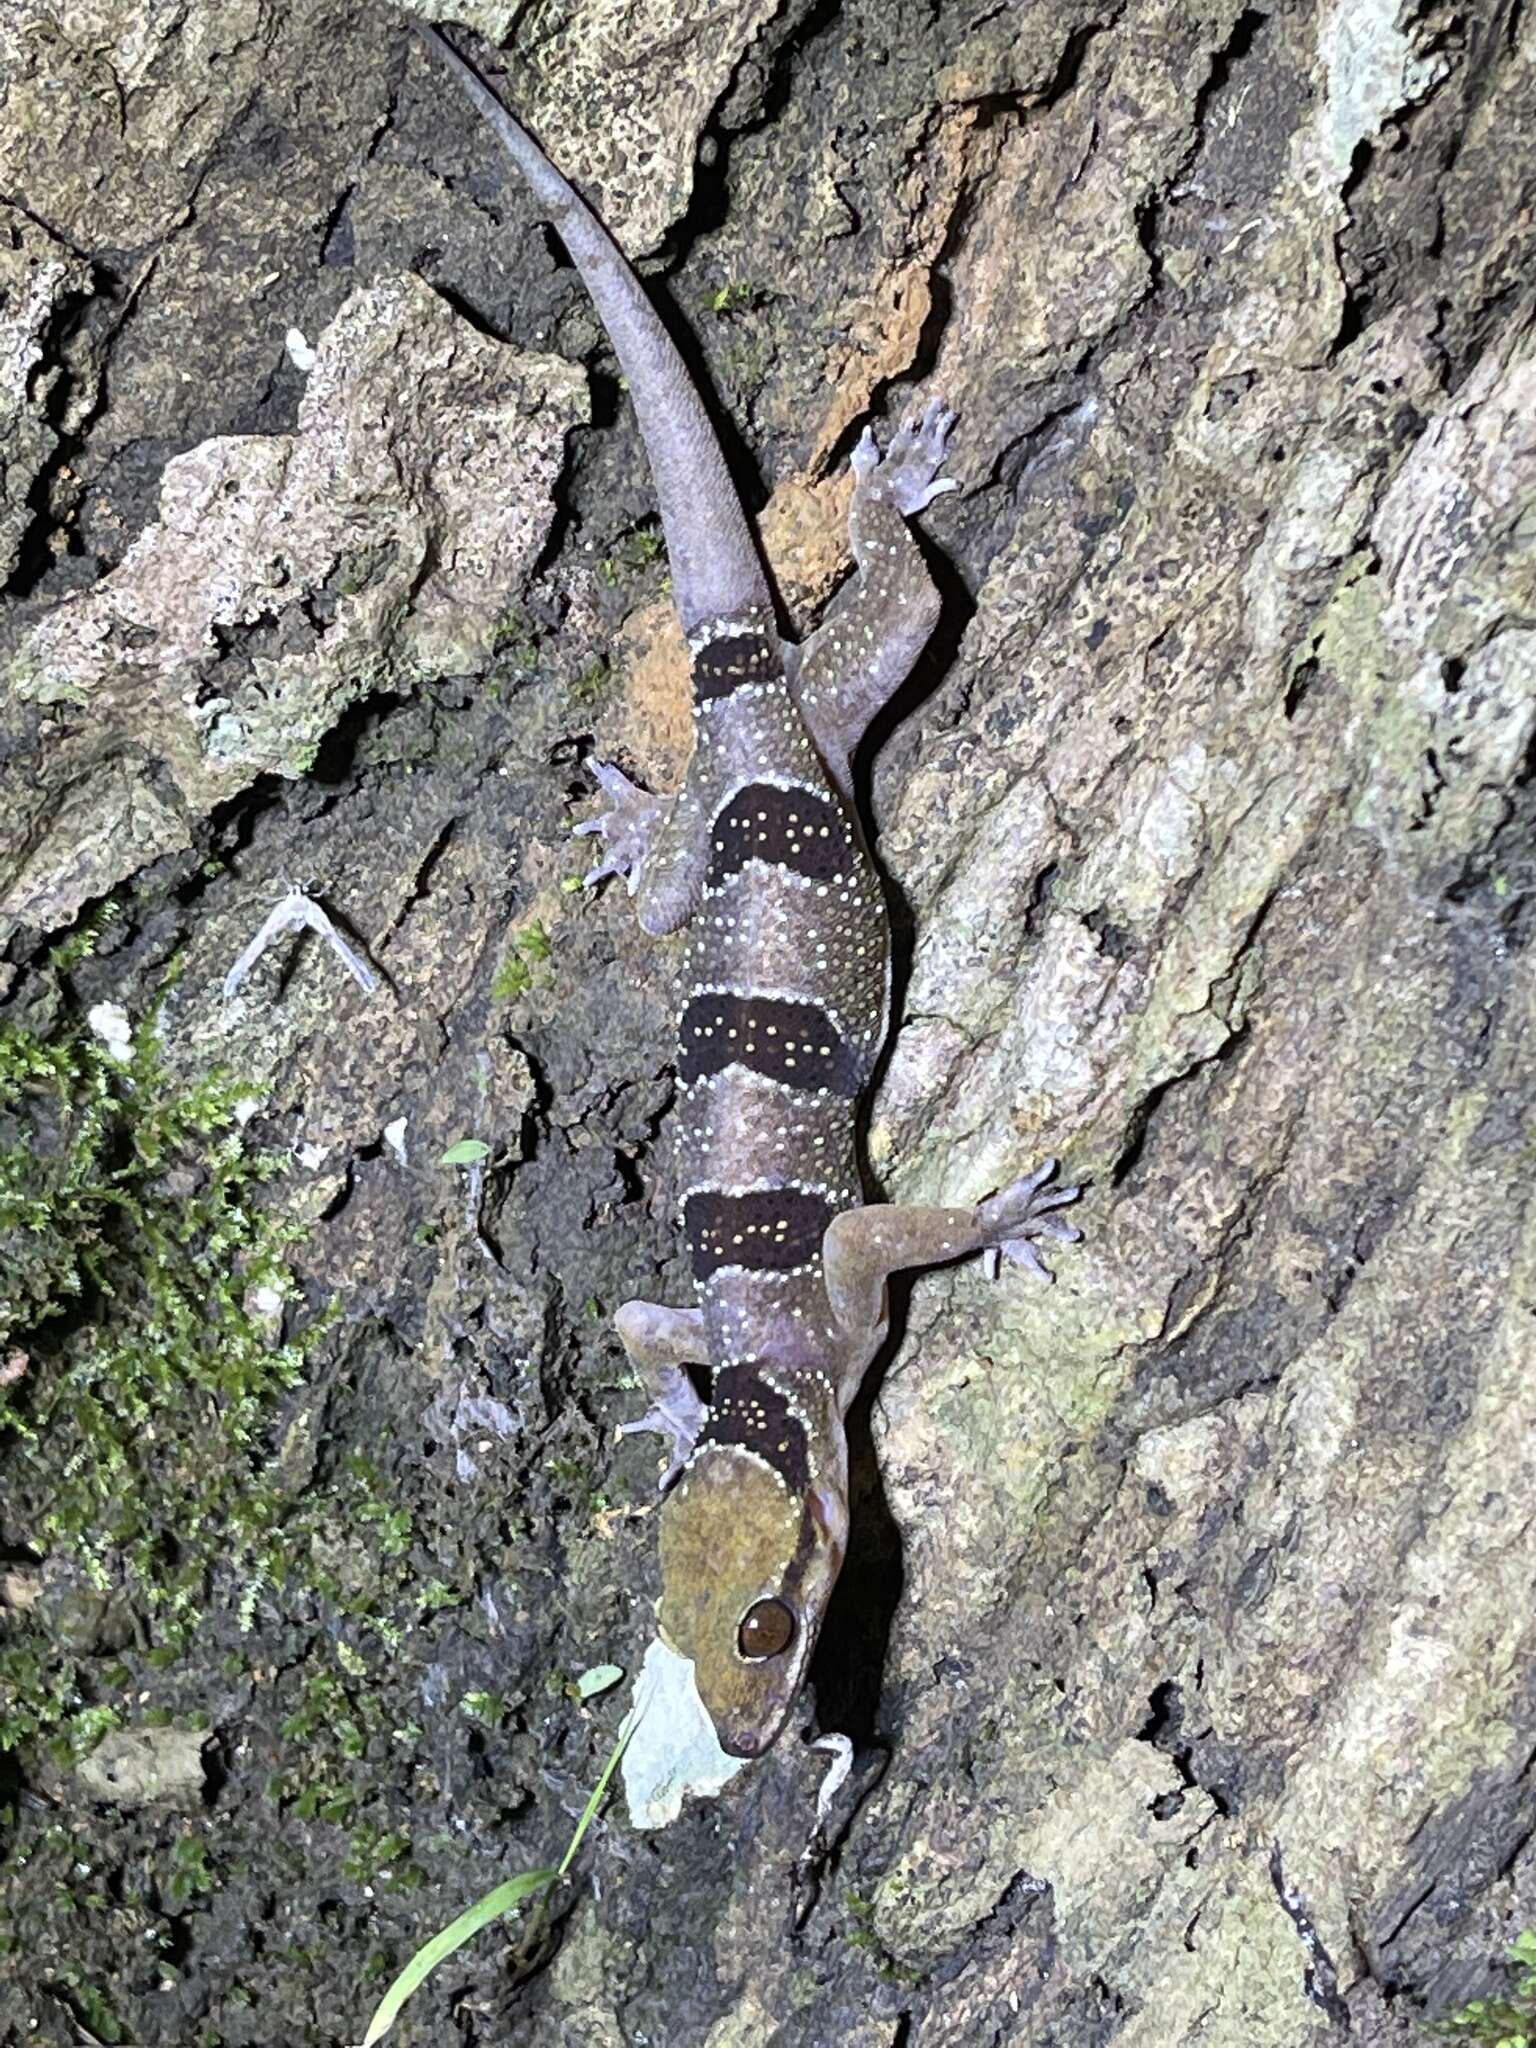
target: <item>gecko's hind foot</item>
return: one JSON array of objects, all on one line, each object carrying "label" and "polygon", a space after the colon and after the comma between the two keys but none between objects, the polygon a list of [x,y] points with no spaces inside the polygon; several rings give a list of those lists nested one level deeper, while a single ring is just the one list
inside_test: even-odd
[{"label": "gecko's hind foot", "polygon": [[601,834],[605,842],[603,859],[583,879],[588,889],[610,875],[626,877],[629,894],[633,896],[639,887],[641,868],[666,809],[664,803],[631,782],[614,764],[592,760],[589,765],[611,807],[595,818],[581,822],[573,828],[577,835]]},{"label": "gecko's hind foot", "polygon": [[652,1371],[657,1396],[641,1418],[619,1425],[620,1436],[652,1430],[663,1436],[670,1448],[669,1465],[660,1480],[658,1491],[665,1492],[684,1469],[709,1414],[685,1369],[670,1365]]},{"label": "gecko's hind foot", "polygon": [[957,415],[934,398],[922,414],[909,416],[893,437],[882,460],[872,429],[867,427],[850,460],[859,487],[886,498],[905,516],[920,512],[939,495],[959,487],[954,480],[937,476],[946,452],[947,439]]},{"label": "gecko's hind foot", "polygon": [[983,1256],[988,1277],[996,1278],[1002,1256],[1049,1283],[1054,1277],[1037,1250],[1037,1241],[1076,1242],[1084,1233],[1054,1212],[1076,1200],[1082,1191],[1078,1186],[1048,1186],[1057,1168],[1056,1158],[1048,1158],[1034,1173],[1020,1179],[977,1205],[977,1223],[988,1234]]}]

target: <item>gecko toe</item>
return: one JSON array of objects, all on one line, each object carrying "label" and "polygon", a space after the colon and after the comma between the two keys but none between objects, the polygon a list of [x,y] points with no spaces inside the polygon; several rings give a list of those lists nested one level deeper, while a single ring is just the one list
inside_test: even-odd
[{"label": "gecko toe", "polygon": [[879,446],[871,426],[867,424],[850,458],[850,465],[857,481],[861,482],[875,472],[880,462]]},{"label": "gecko toe", "polygon": [[1004,1240],[999,1249],[1010,1262],[1020,1266],[1044,1283],[1052,1283],[1055,1276],[1045,1264],[1032,1240],[1025,1238]]},{"label": "gecko toe", "polygon": [[591,819],[581,821],[572,828],[575,835],[601,834],[606,842],[603,859],[583,880],[588,889],[610,876],[624,876],[631,897],[640,887],[640,872],[664,811],[662,802],[635,784],[613,764],[592,759],[588,765],[612,807]]}]

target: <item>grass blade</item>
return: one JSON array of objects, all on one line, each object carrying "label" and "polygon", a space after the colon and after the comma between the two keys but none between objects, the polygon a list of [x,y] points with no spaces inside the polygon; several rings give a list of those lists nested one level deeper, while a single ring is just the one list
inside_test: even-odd
[{"label": "grass blade", "polygon": [[410,1997],[437,1966],[492,1921],[535,1894],[538,1899],[521,1942],[520,1957],[525,1961],[541,1931],[550,1895],[570,1869],[590,1823],[601,1806],[614,1773],[647,1702],[638,1697],[620,1726],[617,1739],[578,1821],[559,1867],[522,1873],[493,1889],[414,1953],[389,1988],[375,2010],[360,2048],[377,2048]]},{"label": "grass blade", "polygon": [[570,1869],[589,1825],[602,1803],[614,1772],[626,1748],[640,1716],[641,1704],[638,1700],[621,1725],[617,1739],[581,1815],[569,1844],[556,1873],[562,1879]]},{"label": "grass blade", "polygon": [[469,1941],[489,1923],[554,1882],[558,1874],[554,1868],[521,1873],[490,1891],[415,1952],[390,1986],[372,2016],[360,2048],[372,2048],[383,2039],[407,2001],[437,1965]]}]

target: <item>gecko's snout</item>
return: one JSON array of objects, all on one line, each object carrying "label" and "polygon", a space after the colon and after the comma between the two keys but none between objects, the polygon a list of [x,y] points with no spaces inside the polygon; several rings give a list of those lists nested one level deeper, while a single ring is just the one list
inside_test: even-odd
[{"label": "gecko's snout", "polygon": [[740,1760],[757,1760],[770,1749],[782,1730],[784,1720],[780,1719],[766,1725],[732,1727],[717,1714],[715,1718],[717,1738],[721,1748],[727,1755]]}]

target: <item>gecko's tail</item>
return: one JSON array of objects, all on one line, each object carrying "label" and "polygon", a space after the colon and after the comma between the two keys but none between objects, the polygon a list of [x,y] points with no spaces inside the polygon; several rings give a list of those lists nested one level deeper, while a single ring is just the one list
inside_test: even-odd
[{"label": "gecko's tail", "polygon": [[641,284],[613,237],[481,76],[437,30],[417,22],[416,30],[487,120],[557,229],[589,292],[627,378],[654,478],[677,608],[686,632],[713,619],[759,609],[772,618],[772,601],[760,557],[712,427],[682,359]]}]

